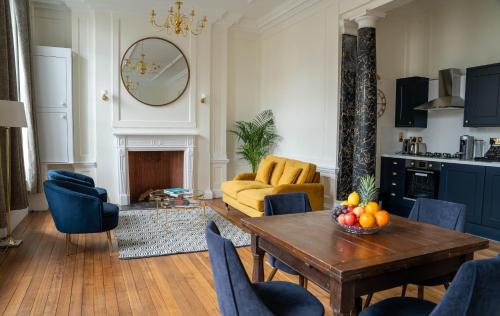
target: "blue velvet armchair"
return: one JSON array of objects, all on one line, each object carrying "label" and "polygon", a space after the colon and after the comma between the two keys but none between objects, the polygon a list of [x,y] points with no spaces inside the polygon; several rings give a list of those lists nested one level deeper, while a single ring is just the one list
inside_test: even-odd
[{"label": "blue velvet armchair", "polygon": [[93,179],[85,175],[65,170],[48,170],[48,180],[58,180],[70,182],[93,188],[98,192],[99,196],[103,202],[107,202],[107,190],[103,188],[96,187]]},{"label": "blue velvet armchair", "polygon": [[[293,193],[288,193],[265,196],[264,201],[264,212],[265,216],[270,216],[291,214],[309,212],[312,210],[307,194],[303,192],[297,192]],[[266,281],[272,281],[278,269],[279,270],[294,275],[299,275],[299,284],[307,289],[307,279],[285,264],[268,254],[269,263],[273,268]]]},{"label": "blue velvet armchair", "polygon": [[415,298],[405,297],[395,297],[386,299],[363,310],[359,316],[380,316],[384,315],[401,316],[448,316],[499,315],[498,307],[500,304],[500,257],[490,259],[469,261],[462,265],[446,293],[440,303],[437,305],[431,302]]},{"label": "blue velvet armchair", "polygon": [[56,180],[49,180],[44,182],[44,189],[50,211],[58,231],[66,234],[67,249],[68,255],[70,251],[71,234],[91,233],[106,232],[109,244],[111,249],[111,238],[110,231],[118,225],[118,220],[119,210],[116,205],[108,203],[102,201],[96,189],[88,186],[82,185],[72,182]]},{"label": "blue velvet armchair", "polygon": [[214,222],[210,221],[205,231],[209,254],[220,311],[223,316],[268,316],[279,315],[300,316],[304,315],[313,316],[319,316],[324,315],[324,308],[320,301],[304,288],[289,282],[269,282],[251,283],[246,273],[234,246],[230,240],[223,238]]}]

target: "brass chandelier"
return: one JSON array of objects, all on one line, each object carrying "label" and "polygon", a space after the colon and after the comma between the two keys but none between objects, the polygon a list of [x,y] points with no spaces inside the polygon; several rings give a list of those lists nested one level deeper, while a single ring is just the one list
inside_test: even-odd
[{"label": "brass chandelier", "polygon": [[173,32],[178,35],[186,36],[189,32],[190,33],[196,36],[202,33],[208,21],[207,17],[203,16],[201,20],[196,23],[196,25],[193,25],[196,14],[194,8],[188,16],[180,11],[183,5],[183,1],[176,1],[175,3],[176,11],[171,5],[168,11],[168,15],[164,19],[163,23],[159,24],[156,21],[156,13],[154,9],[151,12],[150,22],[152,25],[160,30],[165,30],[169,33]]},{"label": "brass chandelier", "polygon": [[125,71],[128,72],[136,71],[139,75],[144,75],[147,73],[154,74],[158,73],[162,66],[159,64],[154,62],[148,63],[145,61],[144,44],[145,43],[141,43],[141,57],[136,63],[133,58],[128,58],[124,60],[123,66]]}]

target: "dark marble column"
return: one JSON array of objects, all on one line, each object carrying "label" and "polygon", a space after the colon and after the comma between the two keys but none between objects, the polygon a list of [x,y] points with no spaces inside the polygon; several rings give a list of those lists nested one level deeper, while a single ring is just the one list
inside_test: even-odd
[{"label": "dark marble column", "polygon": [[367,175],[374,175],[376,166],[376,142],[377,120],[377,106],[376,53],[376,31],[374,27],[363,27],[358,29],[358,46],[357,67],[356,90],[355,118],[354,141],[353,168],[353,188],[357,189],[361,177]]},{"label": "dark marble column", "polygon": [[339,139],[338,164],[339,172],[337,178],[337,200],[345,200],[349,194],[353,191],[352,186],[354,140],[355,112],[356,82],[357,46],[357,37],[349,34],[342,34],[342,51],[340,85],[339,134]]}]

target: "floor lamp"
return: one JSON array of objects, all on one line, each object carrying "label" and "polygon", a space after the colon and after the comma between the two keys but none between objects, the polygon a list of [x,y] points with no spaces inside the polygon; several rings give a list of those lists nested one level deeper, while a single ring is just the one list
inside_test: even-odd
[{"label": "floor lamp", "polygon": [[[20,102],[0,100],[0,128],[5,128],[5,142],[6,149],[5,151],[6,155],[5,159],[6,163],[6,176],[5,195],[7,230],[7,236],[4,240],[0,242],[0,247],[17,247],[21,244],[22,240],[14,240],[12,236],[11,197],[11,168],[10,135],[10,128],[15,127],[27,127],[27,123],[24,108],[24,104]],[[0,162],[3,160],[1,156],[2,151],[0,148]]]}]

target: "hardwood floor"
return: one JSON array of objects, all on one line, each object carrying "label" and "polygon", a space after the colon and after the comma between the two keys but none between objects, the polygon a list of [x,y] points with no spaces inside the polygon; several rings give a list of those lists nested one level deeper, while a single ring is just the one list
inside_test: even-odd
[{"label": "hardwood floor", "polygon": [[[36,212],[31,214],[17,227],[14,236],[25,240],[19,248],[10,250],[2,255],[0,263],[0,313],[7,315],[116,315],[218,315],[218,308],[207,252],[177,255],[131,260],[118,260],[116,252],[116,241],[113,240],[113,252],[110,256],[105,233],[73,236],[73,255],[66,257],[65,236],[57,231],[48,212]],[[244,214],[232,210],[228,215],[220,200],[214,200],[209,204],[236,224]],[[327,314],[331,314],[326,293],[309,282],[309,290],[322,301],[326,308]],[[426,288],[425,298],[436,303],[443,296],[443,287]],[[490,242],[490,248],[477,254],[477,258],[495,257],[500,251],[500,243]],[[251,273],[252,261],[249,247],[237,249],[247,271]],[[373,302],[388,297],[400,295],[401,287],[374,294]],[[274,280],[298,282],[298,278],[278,272]],[[409,296],[416,296],[417,288],[409,285],[407,292]],[[271,268],[266,265],[265,275],[270,274]]]}]

